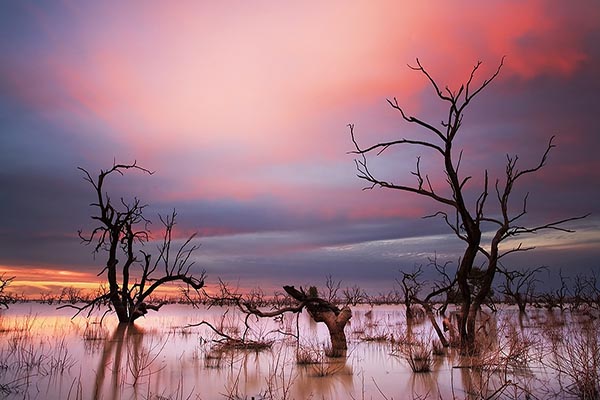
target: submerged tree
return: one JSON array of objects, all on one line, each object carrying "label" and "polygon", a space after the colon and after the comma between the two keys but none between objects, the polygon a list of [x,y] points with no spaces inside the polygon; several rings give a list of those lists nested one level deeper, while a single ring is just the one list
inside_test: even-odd
[{"label": "submerged tree", "polygon": [[[344,330],[352,315],[350,308],[346,305],[340,308],[334,304],[339,286],[332,278],[327,277],[327,293],[320,295],[316,286],[310,286],[307,292],[301,286],[300,291],[293,286],[282,286],[287,295],[284,301],[275,302],[270,309],[266,310],[259,308],[265,305],[262,293],[257,296],[255,292],[244,294],[233,288],[219,279],[218,293],[213,295],[204,293],[210,305],[221,305],[226,304],[236,306],[244,316],[244,328],[240,335],[233,337],[217,327],[206,321],[187,325],[191,327],[206,325],[224,340],[228,345],[251,347],[270,343],[265,341],[257,342],[247,338],[251,328],[249,322],[250,317],[265,318],[278,318],[287,313],[300,314],[305,308],[314,322],[323,322],[326,326],[330,335],[331,347],[327,353],[331,357],[344,357],[347,349],[347,340]],[[299,340],[299,332],[294,336]]]},{"label": "submerged tree", "polygon": [[586,275],[578,274],[573,279],[571,301],[571,305],[572,309],[577,310],[583,307],[588,311],[592,309],[600,310],[600,283],[599,278],[596,272],[592,271],[591,275]]},{"label": "submerged tree", "polygon": [[405,306],[405,314],[407,321],[412,320],[415,316],[413,304],[415,299],[425,284],[419,280],[423,272],[421,265],[408,274],[408,272],[400,271],[402,275],[402,279],[395,279],[400,285],[403,297],[403,302]]},{"label": "submerged tree", "polygon": [[[360,156],[355,162],[359,178],[370,183],[365,189],[380,187],[412,193],[431,199],[445,208],[432,215],[441,217],[453,233],[466,244],[456,272],[456,280],[461,300],[459,327],[461,343],[466,349],[471,349],[475,343],[476,323],[477,312],[490,293],[501,259],[511,253],[529,250],[533,248],[520,245],[506,249],[499,248],[504,240],[523,234],[530,234],[549,229],[572,232],[561,227],[563,223],[585,217],[568,218],[530,227],[522,226],[520,220],[527,212],[527,195],[522,200],[520,210],[513,214],[508,207],[515,184],[524,177],[540,170],[546,163],[549,153],[555,146],[551,138],[538,162],[531,167],[523,169],[517,167],[518,156],[507,156],[504,179],[496,179],[494,186],[497,203],[496,210],[491,212],[485,208],[489,197],[488,170],[484,171],[481,186],[473,202],[465,194],[474,187],[468,185],[472,177],[462,174],[460,168],[464,163],[461,150],[455,149],[456,139],[462,127],[464,113],[469,105],[500,73],[504,59],[493,74],[478,85],[474,83],[481,61],[474,66],[467,81],[458,90],[442,89],[417,59],[416,66],[409,67],[422,74],[430,83],[438,99],[447,104],[447,113],[440,126],[407,114],[395,98],[388,101],[389,105],[400,113],[403,120],[422,129],[429,137],[415,139],[401,138],[396,140],[381,142],[365,147],[358,145],[353,124],[349,125],[350,133],[355,149],[352,153]],[[416,183],[412,185],[389,182],[376,176],[369,166],[367,156],[374,153],[380,155],[391,147],[412,146],[438,154],[441,168],[446,177],[445,185],[436,186],[421,168],[421,156],[417,157],[415,171],[410,172],[416,179]],[[483,256],[485,261],[478,274],[476,288],[472,283],[473,271],[478,254]],[[481,234],[486,230],[492,230],[492,239],[486,244]]]},{"label": "submerged tree", "polygon": [[508,300],[512,300],[518,306],[520,315],[525,314],[527,304],[533,302],[535,294],[535,287],[539,280],[536,275],[540,272],[548,268],[544,266],[534,268],[527,268],[523,270],[508,270],[501,268],[498,271],[504,275],[505,280],[500,286],[500,291]]},{"label": "submerged tree", "polygon": [[[411,325],[411,321],[414,317],[414,313],[410,311],[411,305],[415,303],[421,306],[435,331],[441,343],[444,347],[448,347],[449,343],[438,323],[435,315],[434,302],[439,299],[440,295],[445,294],[454,286],[455,281],[450,280],[446,272],[446,268],[449,262],[442,265],[438,263],[437,256],[430,259],[430,265],[433,265],[445,278],[444,280],[430,283],[420,279],[423,272],[421,265],[411,273],[401,271],[402,275],[401,283],[406,307],[406,316],[407,328]],[[438,310],[443,316],[447,305],[447,301],[442,301]],[[429,292],[424,296],[421,295],[422,290],[429,287]]]},{"label": "submerged tree", "polygon": [[106,265],[98,275],[105,275],[108,282],[108,291],[99,295],[81,307],[75,306],[80,312],[86,309],[92,310],[95,305],[106,303],[113,307],[120,323],[131,323],[151,310],[157,311],[160,305],[152,304],[147,301],[150,295],[158,288],[170,282],[184,283],[187,289],[191,288],[196,292],[204,286],[204,272],[195,277],[190,270],[193,263],[191,256],[198,246],[191,243],[196,234],[191,235],[175,252],[172,248],[173,236],[177,213],[174,211],[167,217],[159,216],[164,229],[161,242],[157,247],[156,256],[142,249],[136,250],[136,246],[142,246],[152,238],[149,228],[151,221],[144,216],[144,211],[147,206],[136,197],[129,201],[122,198],[115,202],[105,191],[105,179],[114,174],[122,175],[129,170],[136,170],[152,175],[150,171],[134,163],[130,164],[114,164],[109,170],[101,170],[95,180],[85,168],[79,168],[85,175],[85,179],[93,186],[96,199],[91,205],[97,212],[91,217],[97,224],[90,233],[86,234],[79,230],[79,235],[85,245],[94,245],[93,253],[107,252]]},{"label": "submerged tree", "polygon": [[348,306],[340,308],[331,302],[321,298],[316,287],[311,286],[307,292],[300,287],[300,291],[293,286],[283,286],[283,290],[303,306],[314,321],[324,323],[328,329],[330,335],[331,345],[331,351],[329,355],[334,356],[343,356],[347,348],[347,342],[344,330],[352,316],[352,312]]}]

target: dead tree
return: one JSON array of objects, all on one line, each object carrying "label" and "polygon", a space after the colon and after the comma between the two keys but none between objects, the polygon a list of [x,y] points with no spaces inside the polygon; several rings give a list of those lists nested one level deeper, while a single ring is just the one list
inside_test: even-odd
[{"label": "dead tree", "polygon": [[562,312],[566,309],[569,298],[570,291],[567,281],[571,279],[564,276],[561,269],[558,273],[560,281],[560,287],[554,291],[545,292],[541,294],[538,298],[540,302],[548,311],[552,311],[554,308],[558,308]]},{"label": "dead tree", "polygon": [[401,270],[402,278],[395,281],[400,285],[403,297],[403,301],[405,306],[405,314],[407,321],[414,318],[413,298],[417,297],[417,296],[423,287],[423,283],[419,279],[423,272],[421,266],[417,267],[411,273],[407,273]]},{"label": "dead tree", "polygon": [[366,302],[368,299],[368,294],[362,289],[357,285],[352,285],[354,286],[344,288],[342,291],[344,304],[355,306],[358,304]]},{"label": "dead tree", "polygon": [[[284,291],[293,300],[285,305],[281,302],[276,306],[268,310],[260,309],[259,305],[262,303],[262,299],[242,294],[236,289],[230,288],[228,284],[219,279],[218,293],[213,295],[204,292],[204,296],[209,300],[209,305],[221,305],[226,304],[234,306],[244,315],[244,329],[238,336],[234,337],[228,334],[221,329],[206,321],[188,325],[187,327],[207,326],[221,338],[221,342],[230,346],[243,347],[255,347],[259,344],[268,342],[256,342],[249,338],[249,334],[252,329],[249,322],[251,317],[266,318],[279,318],[286,313],[298,314],[305,309],[315,322],[323,322],[327,327],[330,335],[331,347],[327,354],[332,357],[343,357],[347,349],[347,342],[344,330],[352,315],[350,308],[346,305],[340,309],[331,301],[319,296],[317,288],[312,285],[307,292],[303,289],[298,290],[293,286],[283,286]],[[334,299],[338,285],[329,277],[327,281],[328,297]],[[298,332],[295,336],[299,340]]]},{"label": "dead tree", "polygon": [[593,270],[590,276],[578,274],[574,277],[573,282],[572,294],[570,303],[573,310],[579,310],[583,307],[585,312],[589,312],[593,309],[600,310],[600,283],[597,275]]},{"label": "dead tree", "polygon": [[[451,281],[445,279],[441,282],[434,282],[430,284],[420,280],[422,273],[422,268],[420,267],[412,273],[406,273],[402,272],[403,276],[401,282],[405,299],[405,303],[407,306],[407,325],[409,325],[414,317],[412,312],[409,312],[409,305],[415,303],[421,306],[435,331],[441,343],[444,347],[448,347],[449,343],[444,334],[437,321],[433,304],[436,299],[443,295],[447,295],[448,293],[456,283],[456,279]],[[430,263],[437,269],[443,273],[443,276],[447,278],[446,271],[447,263],[442,265],[438,264],[437,257],[430,259]],[[422,298],[420,292],[426,287],[430,287],[429,293]],[[443,303],[441,307],[445,310],[446,303]]]},{"label": "dead tree", "polygon": [[150,171],[134,163],[130,164],[115,164],[107,170],[100,170],[96,179],[84,168],[79,168],[84,174],[84,179],[91,184],[94,190],[95,200],[90,206],[97,212],[90,217],[97,223],[90,233],[85,234],[79,230],[79,236],[84,244],[94,246],[93,253],[107,252],[106,266],[97,274],[105,276],[108,282],[108,290],[88,302],[83,306],[71,306],[78,310],[76,315],[87,309],[89,314],[97,304],[106,303],[114,309],[120,323],[131,323],[151,310],[158,310],[162,304],[152,304],[147,301],[152,293],[161,286],[171,282],[179,282],[185,284],[186,291],[190,288],[196,292],[204,286],[204,271],[195,277],[190,270],[194,263],[190,258],[199,245],[192,244],[195,234],[191,235],[175,252],[172,248],[174,228],[176,223],[176,211],[166,217],[158,216],[164,230],[155,256],[145,250],[136,248],[144,245],[152,239],[149,227],[151,221],[145,217],[144,212],[147,206],[136,197],[132,200],[121,199],[114,201],[105,190],[106,178],[113,175],[121,175],[130,170],[136,170],[152,175]]},{"label": "dead tree", "polygon": [[12,302],[13,302],[13,297],[6,292],[6,288],[11,284],[15,277],[14,276],[12,277],[6,278],[4,274],[0,275],[0,308],[4,307],[4,308],[8,309],[8,304]]},{"label": "dead tree", "polygon": [[319,297],[316,287],[310,287],[307,292],[300,287],[300,291],[293,286],[283,286],[284,291],[305,308],[313,320],[317,322],[323,322],[327,327],[330,335],[331,345],[331,349],[330,356],[343,356],[347,349],[347,342],[344,330],[346,325],[352,317],[352,313],[349,307],[345,306],[340,309],[335,305]]},{"label": "dead tree", "polygon": [[337,293],[340,290],[342,281],[341,280],[337,281],[331,275],[327,275],[326,278],[325,286],[327,293],[325,294],[325,298],[328,302],[336,304],[339,300]]},{"label": "dead tree", "polygon": [[500,292],[509,300],[513,301],[518,306],[520,315],[525,315],[527,304],[533,302],[535,294],[535,286],[539,281],[536,276],[540,271],[548,269],[544,266],[534,268],[529,268],[519,271],[509,271],[502,268],[498,270],[505,276],[505,280],[500,287]]},{"label": "dead tree", "polygon": [[[209,307],[226,305],[236,307],[243,315],[244,328],[241,332],[236,329],[234,333],[225,332],[224,326],[216,326],[205,320],[200,322],[187,325],[186,328],[206,326],[219,336],[218,343],[227,347],[242,348],[252,348],[256,349],[269,347],[273,342],[266,339],[263,331],[260,338],[252,337],[253,329],[250,321],[251,317],[257,318],[281,318],[284,313],[292,313],[299,314],[302,310],[305,304],[283,304],[283,300],[277,303],[278,304],[268,311],[259,309],[268,303],[264,298],[264,294],[259,290],[254,290],[245,294],[240,292],[237,288],[233,288],[227,283],[219,278],[217,292],[212,295],[203,289],[203,295],[206,299]],[[288,333],[277,330],[268,332],[267,334],[278,332],[288,334]],[[298,338],[298,333],[296,333],[295,337]]]},{"label": "dead tree", "polygon": [[[475,345],[476,317],[481,305],[489,295],[501,259],[509,254],[533,249],[522,245],[508,249],[501,249],[500,244],[506,239],[524,234],[530,234],[549,229],[572,232],[561,227],[563,223],[586,217],[584,216],[564,219],[532,227],[522,226],[519,220],[527,213],[527,195],[522,200],[522,209],[514,215],[509,212],[509,203],[515,184],[523,177],[539,171],[546,163],[550,150],[555,147],[551,138],[539,162],[531,168],[521,170],[517,168],[518,157],[507,156],[504,180],[496,179],[495,190],[499,211],[489,212],[485,207],[489,197],[488,172],[484,171],[478,196],[471,203],[465,194],[472,189],[471,176],[464,176],[460,168],[464,163],[461,150],[454,149],[455,141],[461,130],[464,113],[475,97],[481,93],[501,72],[504,58],[492,75],[479,84],[474,83],[481,61],[474,66],[466,82],[458,90],[442,89],[417,58],[416,65],[409,67],[422,74],[430,83],[438,99],[447,104],[447,113],[439,126],[408,114],[395,98],[387,101],[392,108],[398,111],[403,120],[420,128],[429,136],[415,139],[401,137],[396,140],[381,142],[365,147],[358,145],[353,124],[349,124],[350,134],[355,149],[350,152],[358,156],[355,162],[359,178],[370,183],[365,189],[372,189],[376,187],[391,189],[412,193],[432,200],[445,208],[430,216],[440,216],[450,229],[465,245],[456,273],[456,279],[461,299],[461,317],[459,323],[460,343],[467,351]],[[446,183],[437,187],[421,168],[421,156],[417,157],[415,170],[410,173],[417,179],[413,186],[379,179],[369,166],[367,156],[373,154],[382,155],[388,148],[412,146],[438,155],[441,168],[446,177]],[[482,254],[486,260],[478,277],[478,290],[474,290],[469,281],[478,254]],[[491,229],[495,231],[490,243],[482,243],[482,231]]]}]

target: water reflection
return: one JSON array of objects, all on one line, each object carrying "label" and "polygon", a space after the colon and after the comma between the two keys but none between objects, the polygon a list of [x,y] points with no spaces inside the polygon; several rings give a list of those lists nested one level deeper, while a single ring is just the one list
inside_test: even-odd
[{"label": "water reflection", "polygon": [[[142,367],[140,359],[142,352],[143,329],[133,324],[118,324],[110,338],[104,341],[103,345],[102,354],[96,370],[96,375],[94,391],[94,399],[103,398],[102,393],[106,383],[108,390],[107,398],[115,399],[119,398],[124,384],[125,374],[123,364],[129,369],[136,378],[134,383],[137,383]],[[109,372],[109,381],[105,382],[107,372]]]},{"label": "water reflection", "polygon": [[[16,382],[4,396],[10,399],[64,399],[231,398],[294,398],[298,399],[373,398],[451,398],[485,398],[500,390],[518,398],[524,391],[506,382],[515,382],[542,397],[547,393],[564,395],[590,384],[581,379],[591,372],[583,369],[597,358],[600,366],[600,328],[598,320],[582,314],[532,309],[522,321],[515,309],[502,309],[497,313],[482,313],[478,335],[483,351],[471,357],[462,356],[456,347],[433,352],[429,361],[431,373],[412,373],[404,353],[394,352],[397,347],[420,341],[430,345],[436,338],[429,321],[417,324],[406,323],[402,307],[355,307],[352,325],[348,327],[349,349],[343,358],[328,358],[325,354],[328,338],[328,330],[305,315],[299,315],[300,342],[287,336],[275,341],[272,348],[258,351],[236,349],[216,344],[208,332],[200,329],[184,330],[183,325],[205,317],[219,322],[225,310],[217,309],[194,311],[182,306],[165,306],[162,317],[141,320],[135,325],[118,325],[108,320],[101,324],[60,313],[48,306],[17,305],[0,317],[0,384]],[[298,350],[306,348],[316,355],[313,364],[297,365]],[[278,322],[264,319],[257,322],[256,332],[269,332],[280,327]],[[295,315],[290,330],[296,332]]]},{"label": "water reflection", "polygon": [[297,375],[295,387],[297,388],[296,392],[301,399],[316,398],[322,398],[331,399],[348,397],[349,389],[354,387],[354,375],[352,366],[347,364],[347,354],[343,354],[341,357],[327,358],[316,364],[297,367]]}]

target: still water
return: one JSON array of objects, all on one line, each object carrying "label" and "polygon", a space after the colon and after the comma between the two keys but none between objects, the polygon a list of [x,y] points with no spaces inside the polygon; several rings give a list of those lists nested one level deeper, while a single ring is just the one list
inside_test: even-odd
[{"label": "still water", "polygon": [[[206,326],[188,327],[204,320],[235,338],[244,333],[244,318],[232,307],[193,308],[185,305],[164,305],[158,313],[150,313],[130,327],[119,326],[110,314],[100,323],[100,316],[72,318],[73,310],[34,303],[20,303],[0,312],[0,398],[15,399],[325,399],[419,399],[486,398],[494,394],[502,398],[578,398],[576,379],[568,373],[581,374],[586,365],[577,367],[555,361],[566,358],[564,343],[572,337],[577,346],[578,335],[589,340],[582,345],[582,351],[589,353],[598,348],[598,323],[562,313],[533,310],[522,320],[511,307],[489,314],[481,337],[486,340],[486,351],[477,357],[461,357],[456,349],[431,349],[436,336],[427,321],[407,326],[403,306],[353,306],[353,318],[346,328],[348,351],[345,357],[329,358],[326,354],[329,341],[326,327],[311,320],[307,314],[287,315],[281,320],[250,318],[247,339],[270,343],[270,347],[259,349],[226,348],[217,343],[220,338]],[[427,353],[430,372],[413,373],[409,360],[415,349],[408,351],[405,344],[409,341]],[[600,360],[591,369],[598,376]]]}]

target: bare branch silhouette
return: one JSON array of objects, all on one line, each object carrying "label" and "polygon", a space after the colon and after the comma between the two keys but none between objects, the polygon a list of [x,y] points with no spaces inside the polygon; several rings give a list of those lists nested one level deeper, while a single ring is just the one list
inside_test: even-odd
[{"label": "bare branch silhouette", "polygon": [[[164,230],[162,240],[157,248],[157,255],[154,260],[151,253],[136,247],[144,245],[151,240],[150,220],[145,217],[144,212],[147,206],[136,197],[131,200],[121,199],[115,204],[105,189],[106,178],[114,174],[121,175],[130,170],[137,170],[149,175],[154,174],[149,169],[139,166],[135,160],[132,164],[116,164],[106,170],[101,170],[95,179],[84,167],[77,168],[84,173],[84,179],[91,184],[94,189],[96,200],[89,205],[97,212],[90,218],[98,224],[87,234],[78,231],[83,244],[92,245],[95,256],[102,251],[107,253],[107,262],[97,276],[105,276],[108,282],[108,291],[99,295],[82,306],[68,305],[78,310],[76,315],[87,309],[89,315],[96,306],[107,303],[112,307],[121,323],[131,323],[151,310],[157,311],[162,305],[148,303],[149,298],[157,288],[171,282],[181,282],[196,292],[203,288],[205,272],[195,275],[190,270],[194,263],[191,258],[194,251],[198,249],[197,245],[191,244],[196,234],[192,234],[172,255],[173,231],[176,224],[176,214],[174,210],[168,217],[159,216]],[[161,264],[163,271],[159,275],[158,268]],[[119,257],[124,259],[121,263]]]},{"label": "bare branch silhouette", "polygon": [[[354,124],[349,124],[350,136],[354,149],[348,153],[356,155],[355,162],[358,178],[370,184],[363,189],[385,188],[416,194],[433,200],[445,208],[427,217],[440,216],[453,233],[466,244],[457,269],[455,279],[459,289],[461,302],[460,339],[464,349],[471,349],[475,343],[476,317],[479,309],[489,296],[494,278],[499,267],[499,259],[511,254],[530,250],[534,247],[521,244],[511,248],[501,247],[502,242],[509,238],[524,234],[532,234],[545,230],[557,230],[563,232],[572,232],[565,224],[587,217],[587,215],[565,218],[533,226],[517,223],[527,212],[527,196],[523,197],[521,210],[515,214],[510,212],[509,203],[515,185],[522,177],[536,173],[546,165],[550,152],[555,146],[553,136],[549,141],[539,161],[530,168],[518,169],[518,156],[507,156],[504,178],[495,180],[496,199],[501,215],[489,214],[486,207],[490,198],[488,171],[484,170],[482,188],[472,205],[465,195],[467,191],[473,192],[472,175],[461,176],[460,167],[465,163],[462,150],[454,148],[455,140],[461,129],[464,114],[472,100],[477,96],[498,77],[504,65],[504,56],[494,72],[478,84],[474,83],[483,62],[478,61],[471,70],[468,79],[456,90],[442,88],[418,59],[411,69],[420,73],[429,81],[437,97],[448,106],[447,116],[441,123],[441,127],[408,114],[395,97],[387,103],[399,113],[405,122],[419,126],[426,137],[422,138],[405,138],[377,143],[362,147],[358,142]],[[382,156],[384,151],[392,147],[403,148],[408,145],[425,150],[434,150],[433,154],[441,155],[440,166],[446,177],[446,184],[435,187],[421,166],[422,156],[417,156],[416,169],[409,173],[417,179],[414,185],[399,184],[381,179],[370,167],[367,156]],[[490,225],[494,228],[493,237],[488,243],[482,243],[482,233]],[[473,268],[477,255],[483,255],[486,260],[484,267]]]}]

